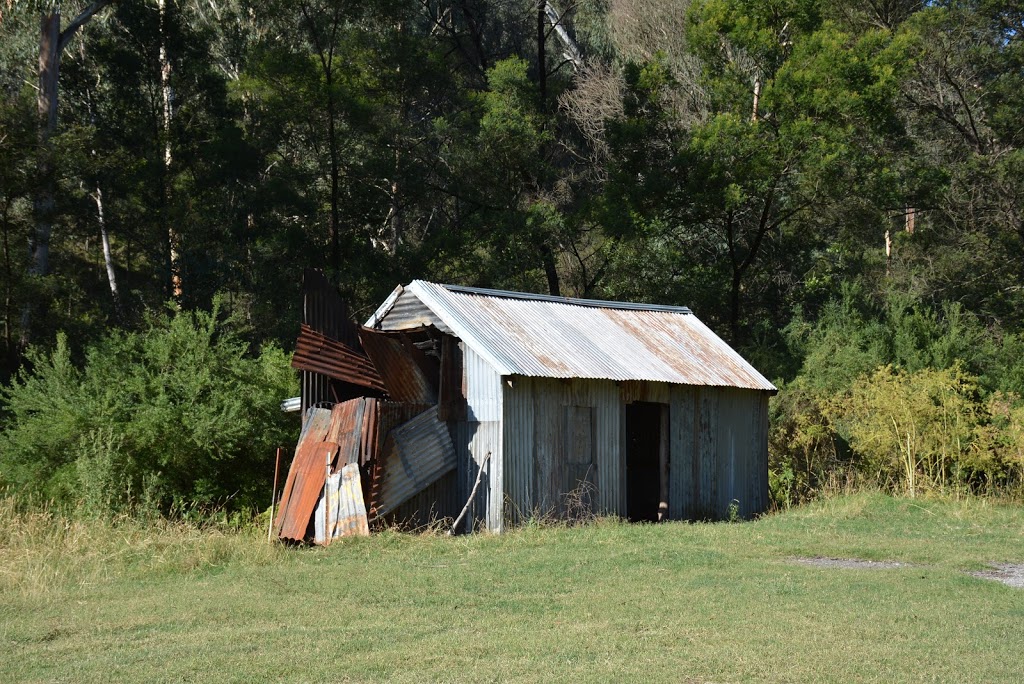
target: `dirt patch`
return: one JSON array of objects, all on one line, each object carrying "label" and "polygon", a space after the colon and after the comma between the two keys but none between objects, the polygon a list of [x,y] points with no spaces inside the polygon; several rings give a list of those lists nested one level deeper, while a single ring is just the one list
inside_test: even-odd
[{"label": "dirt patch", "polygon": [[793,559],[795,562],[816,567],[846,569],[892,569],[902,567],[907,567],[911,564],[892,561],[876,561],[847,558],[813,557],[798,557]]},{"label": "dirt patch", "polygon": [[990,570],[977,571],[969,573],[972,576],[984,579],[998,581],[1015,588],[1024,589],[1024,563],[1017,564],[1005,563],[997,564],[993,563]]}]

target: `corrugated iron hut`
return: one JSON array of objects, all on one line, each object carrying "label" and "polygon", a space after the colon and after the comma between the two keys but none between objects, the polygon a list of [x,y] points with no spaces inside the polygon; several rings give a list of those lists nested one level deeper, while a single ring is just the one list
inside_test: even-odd
[{"label": "corrugated iron hut", "polygon": [[[583,510],[640,520],[724,518],[734,505],[745,518],[767,508],[767,461],[768,401],[777,389],[686,308],[564,298],[412,281],[396,289],[366,323],[358,338],[379,373],[388,397],[437,405],[437,419],[447,424],[455,454],[455,470],[406,499],[399,512],[455,516],[482,475],[469,519],[495,532],[537,514],[562,516]],[[419,455],[409,451],[400,459],[407,478],[415,481]],[[434,358],[433,366],[416,356]]]}]

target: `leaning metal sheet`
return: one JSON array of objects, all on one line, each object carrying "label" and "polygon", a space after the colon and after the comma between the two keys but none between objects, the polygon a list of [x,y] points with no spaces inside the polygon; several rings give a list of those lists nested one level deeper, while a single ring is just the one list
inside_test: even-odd
[{"label": "leaning metal sheet", "polygon": [[[322,495],[314,513],[315,531],[315,543],[323,545],[336,537],[349,536],[368,536],[369,532],[366,509],[364,502],[358,465],[353,463],[346,466],[326,479],[326,501]],[[325,535],[325,522],[329,533]]]}]

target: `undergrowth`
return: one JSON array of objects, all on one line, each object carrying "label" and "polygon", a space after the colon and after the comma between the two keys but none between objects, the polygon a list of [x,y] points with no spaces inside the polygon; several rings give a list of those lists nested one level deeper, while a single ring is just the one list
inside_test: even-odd
[{"label": "undergrowth", "polygon": [[157,516],[121,516],[107,517],[70,513],[52,505],[26,505],[14,496],[0,496],[0,594],[36,597],[48,594],[54,586],[85,586],[124,576],[136,577],[187,572],[237,561],[253,565],[268,563],[280,558],[286,550],[279,544],[267,544],[265,527],[226,520],[169,519]]}]

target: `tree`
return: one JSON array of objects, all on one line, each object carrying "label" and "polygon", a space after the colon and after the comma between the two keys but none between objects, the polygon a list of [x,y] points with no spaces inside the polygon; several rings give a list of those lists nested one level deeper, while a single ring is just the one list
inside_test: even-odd
[{"label": "tree", "polygon": [[[32,259],[28,275],[39,277],[49,274],[49,251],[55,207],[55,171],[51,140],[57,129],[58,111],[59,78],[61,55],[78,30],[109,4],[112,0],[96,0],[86,6],[62,31],[59,3],[49,3],[43,11],[40,24],[39,59],[37,108],[40,122],[38,165],[38,185],[34,202],[36,217],[36,228],[30,243]],[[32,308],[31,299],[23,308],[21,330],[21,345],[26,346],[30,338]]]}]

